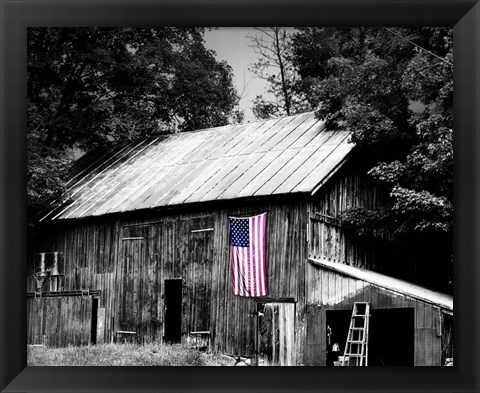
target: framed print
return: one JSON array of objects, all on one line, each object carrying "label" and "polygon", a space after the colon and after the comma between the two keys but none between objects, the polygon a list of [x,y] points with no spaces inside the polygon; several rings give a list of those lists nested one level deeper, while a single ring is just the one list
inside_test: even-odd
[{"label": "framed print", "polygon": [[[478,268],[479,202],[480,6],[477,1],[263,1],[223,1],[17,2],[0,0],[2,16],[1,45],[1,298],[0,387],[2,391],[401,391],[478,391]],[[236,60],[224,61],[242,36],[249,36],[251,81],[237,82]],[[55,184],[73,157],[78,163],[62,194]],[[263,92],[244,98],[263,79]],[[244,368],[167,366],[249,366]],[[345,370],[339,366],[370,366]]]}]

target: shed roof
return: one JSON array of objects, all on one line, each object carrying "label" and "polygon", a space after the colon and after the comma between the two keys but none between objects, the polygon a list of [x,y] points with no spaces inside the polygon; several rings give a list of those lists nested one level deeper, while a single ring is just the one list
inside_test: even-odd
[{"label": "shed roof", "polygon": [[43,219],[69,219],[191,203],[296,193],[310,193],[334,170],[339,167],[354,145],[348,142],[349,133],[341,130],[332,131],[326,130],[324,122],[317,119],[312,112],[240,125],[232,125],[196,131],[164,135],[154,139],[128,144],[102,155],[90,166],[70,180],[68,184],[69,202],[49,212]]},{"label": "shed roof", "polygon": [[428,289],[412,283],[392,277],[368,270],[362,269],[347,265],[333,262],[321,259],[309,258],[311,262],[324,268],[367,282],[387,290],[393,291],[418,300],[435,305],[445,310],[453,312],[453,297],[449,295]]}]

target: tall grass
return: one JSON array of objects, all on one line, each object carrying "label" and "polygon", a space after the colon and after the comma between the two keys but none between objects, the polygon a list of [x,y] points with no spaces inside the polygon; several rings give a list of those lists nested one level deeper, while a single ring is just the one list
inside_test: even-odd
[{"label": "tall grass", "polygon": [[164,344],[153,344],[141,345],[124,343],[126,344],[106,344],[90,346],[77,347],[71,346],[64,348],[34,347],[28,347],[27,358],[27,364],[30,366],[195,366],[212,365],[212,355],[205,355],[198,351],[179,344],[170,345]]}]

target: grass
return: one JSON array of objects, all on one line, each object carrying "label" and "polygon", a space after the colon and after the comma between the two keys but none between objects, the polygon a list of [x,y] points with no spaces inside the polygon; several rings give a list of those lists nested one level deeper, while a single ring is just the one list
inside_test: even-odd
[{"label": "grass", "polygon": [[128,344],[106,344],[91,346],[58,348],[42,347],[27,347],[27,365],[32,366],[216,366],[231,365],[231,361],[224,356],[207,354],[180,344],[152,344],[140,345]]}]

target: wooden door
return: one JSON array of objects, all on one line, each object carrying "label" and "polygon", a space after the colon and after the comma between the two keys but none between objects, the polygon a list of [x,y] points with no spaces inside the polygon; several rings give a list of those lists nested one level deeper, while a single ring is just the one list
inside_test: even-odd
[{"label": "wooden door", "polygon": [[188,330],[184,333],[188,334],[192,332],[206,331],[210,330],[211,285],[212,281],[213,247],[214,233],[206,228],[214,226],[211,217],[192,219],[188,243],[189,245],[189,257],[186,263],[184,276],[187,281],[186,298],[190,314],[188,322]]},{"label": "wooden door", "polygon": [[188,340],[192,334],[196,338],[200,334],[208,336],[212,322],[210,318],[212,293],[212,270],[214,251],[214,216],[204,216],[178,220],[176,224],[178,239],[176,250],[177,259],[176,264],[180,269],[179,276],[171,276],[171,278],[181,277],[183,281],[182,302],[182,337]]},{"label": "wooden door", "polygon": [[115,328],[116,331],[122,331],[135,332],[135,340],[143,342],[149,342],[161,340],[162,333],[161,296],[159,274],[159,241],[162,231],[160,225],[135,225],[123,227],[122,248],[122,264],[117,269],[117,290],[116,295],[118,307],[118,321]]},{"label": "wooden door", "polygon": [[257,361],[259,366],[291,366],[295,365],[295,303],[273,303],[268,303],[258,304],[257,321],[258,330],[257,333],[257,351],[258,357]]},{"label": "wooden door", "polygon": [[89,345],[92,341],[92,307],[93,301],[92,296],[71,295],[73,296],[51,296],[43,297],[38,301],[31,297],[27,297],[27,344],[36,345],[45,345],[51,347],[65,347],[68,345],[80,346],[81,345]]}]

